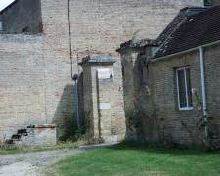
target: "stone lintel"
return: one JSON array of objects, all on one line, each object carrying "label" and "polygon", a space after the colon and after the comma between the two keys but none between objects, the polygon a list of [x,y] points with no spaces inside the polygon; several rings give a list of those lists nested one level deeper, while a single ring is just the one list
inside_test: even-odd
[{"label": "stone lintel", "polygon": [[97,56],[88,56],[82,59],[82,61],[78,64],[82,66],[85,65],[113,65],[116,61],[111,57],[113,56],[105,55],[99,55]]}]

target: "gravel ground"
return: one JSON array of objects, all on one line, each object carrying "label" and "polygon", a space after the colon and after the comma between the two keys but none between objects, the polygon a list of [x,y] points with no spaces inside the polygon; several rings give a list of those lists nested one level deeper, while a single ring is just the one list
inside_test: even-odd
[{"label": "gravel ground", "polygon": [[43,152],[29,153],[24,154],[4,155],[0,155],[0,176],[43,176],[44,169],[50,165],[69,156],[71,156],[76,155],[85,151],[84,149],[75,149],[69,150],[65,150],[47,151]]}]

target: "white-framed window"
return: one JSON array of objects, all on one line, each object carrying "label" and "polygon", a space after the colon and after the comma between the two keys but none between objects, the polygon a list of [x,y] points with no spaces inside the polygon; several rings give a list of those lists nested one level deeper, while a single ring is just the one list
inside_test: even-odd
[{"label": "white-framed window", "polygon": [[178,104],[179,110],[191,110],[193,109],[192,92],[191,82],[190,69],[189,67],[184,67],[176,69],[176,82],[177,86]]}]

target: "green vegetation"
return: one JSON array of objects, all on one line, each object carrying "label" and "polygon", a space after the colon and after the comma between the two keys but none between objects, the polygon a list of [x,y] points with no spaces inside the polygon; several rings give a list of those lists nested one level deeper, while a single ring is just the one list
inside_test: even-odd
[{"label": "green vegetation", "polygon": [[220,152],[212,152],[181,150],[171,150],[159,149],[143,147],[130,147],[121,145],[113,148],[99,149],[71,157],[54,165],[51,169],[55,175],[64,176],[220,176],[220,169],[219,165],[220,161]]},{"label": "green vegetation", "polygon": [[61,142],[60,141],[57,145],[53,146],[32,146],[34,147],[26,146],[16,146],[0,147],[0,155],[16,154],[21,153],[25,153],[46,151],[54,150],[65,149],[72,149],[76,148],[81,145],[85,144],[85,142],[80,140],[76,142],[71,141]]}]

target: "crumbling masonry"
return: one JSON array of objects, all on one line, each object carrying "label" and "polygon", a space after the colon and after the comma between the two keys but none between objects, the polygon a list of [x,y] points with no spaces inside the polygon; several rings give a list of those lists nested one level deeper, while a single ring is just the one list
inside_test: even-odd
[{"label": "crumbling masonry", "polygon": [[[71,78],[72,75],[81,72],[81,68],[78,64],[77,58],[83,58],[89,55],[111,55],[117,62],[113,65],[114,73],[114,88],[118,90],[116,99],[122,99],[122,92],[121,65],[119,57],[115,50],[121,43],[133,37],[133,41],[140,38],[155,38],[164,28],[177,14],[180,9],[187,6],[203,6],[203,0],[141,0],[126,0],[128,1],[118,0],[114,1],[110,0],[101,1],[97,0],[92,1],[88,0],[22,0],[18,0],[1,12],[0,17],[3,27],[0,37],[0,141],[8,139],[20,129],[24,128],[30,125],[55,124],[57,127],[57,137],[63,139],[73,134],[76,115],[76,99],[74,94],[76,86]],[[119,109],[114,115],[117,119],[118,114],[123,114],[123,103]],[[81,119],[83,116],[83,104],[81,100],[79,108]],[[82,101],[82,88],[79,88],[79,97]],[[117,130],[111,129],[116,134]]]}]

